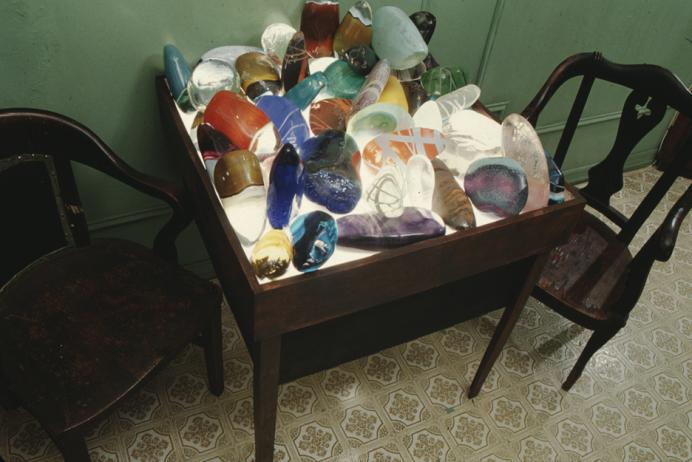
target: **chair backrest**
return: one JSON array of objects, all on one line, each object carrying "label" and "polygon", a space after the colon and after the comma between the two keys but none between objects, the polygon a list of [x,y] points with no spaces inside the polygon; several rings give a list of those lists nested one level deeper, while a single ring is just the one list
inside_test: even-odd
[{"label": "chair backrest", "polygon": [[602,213],[621,228],[618,238],[625,244],[629,244],[635,235],[679,175],[681,168],[692,156],[692,142],[686,144],[675,155],[672,161],[641,203],[628,218],[610,205],[611,196],[623,188],[623,170],[626,160],[640,140],[663,119],[666,109],[670,107],[692,118],[692,94],[676,76],[664,68],[653,65],[623,65],[610,62],[597,52],[579,54],[569,57],[557,67],[522,114],[535,126],[542,110],[561,85],[572,78],[581,77],[581,83],[557,148],[555,152],[555,162],[561,166],[573,137],[595,79],[600,79],[632,89],[623,106],[620,122],[614,144],[606,157],[588,171],[588,183],[581,191],[590,206]]},{"label": "chair backrest", "polygon": [[175,185],[137,172],[117,157],[113,151],[91,131],[74,120],[51,112],[29,109],[0,110],[0,199],[3,221],[0,229],[0,287],[19,270],[43,254],[66,245],[82,246],[89,243],[88,230],[71,167],[73,161],[92,167],[145,193],[166,201],[175,213],[155,238],[154,249],[160,255],[174,260],[176,254],[174,244],[175,237],[190,221],[189,213],[184,206],[182,194]]}]

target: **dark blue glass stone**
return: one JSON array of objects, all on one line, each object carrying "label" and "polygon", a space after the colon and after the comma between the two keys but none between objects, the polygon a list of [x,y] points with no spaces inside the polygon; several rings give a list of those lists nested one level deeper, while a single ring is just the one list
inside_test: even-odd
[{"label": "dark blue glass stone", "polygon": [[266,95],[257,99],[255,103],[269,118],[277,129],[283,144],[289,143],[300,152],[303,144],[309,137],[309,128],[299,108],[289,100],[283,97],[271,95]]},{"label": "dark blue glass stone", "polygon": [[335,220],[327,213],[320,211],[315,211],[310,213],[298,216],[293,222],[290,227],[293,245],[293,264],[300,272],[309,272],[314,271],[324,264],[331,256],[335,249],[338,238],[338,232]]},{"label": "dark blue glass stone", "polygon": [[301,155],[303,159],[305,170],[305,194],[311,201],[324,206],[331,212],[341,214],[350,212],[356,206],[362,194],[361,180],[355,167],[360,161],[360,154],[354,139],[341,130],[327,130],[317,136],[309,139],[304,143]]},{"label": "dark blue glass stone", "polygon": [[294,147],[290,144],[284,144],[274,160],[270,172],[269,183],[267,195],[267,216],[272,227],[276,229],[281,229],[289,224],[294,201],[299,203],[302,196],[302,168],[299,157]]},{"label": "dark blue glass stone", "polygon": [[166,77],[174,99],[178,100],[187,87],[187,83],[191,76],[191,69],[180,51],[173,44],[168,44],[164,46],[164,66]]}]

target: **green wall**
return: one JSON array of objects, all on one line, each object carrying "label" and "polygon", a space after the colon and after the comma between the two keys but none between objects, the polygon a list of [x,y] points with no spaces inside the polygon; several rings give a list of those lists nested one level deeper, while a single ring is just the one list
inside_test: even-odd
[{"label": "green wall", "polygon": [[[149,173],[174,177],[160,128],[152,78],[162,71],[161,49],[165,43],[175,43],[191,63],[211,47],[230,44],[257,45],[264,26],[277,21],[298,25],[303,0],[207,0],[203,1],[163,0],[2,0],[0,8],[0,107],[38,107],[61,112],[87,124],[133,166]],[[409,12],[427,8],[439,17],[437,31],[431,42],[431,50],[441,64],[461,65],[483,90],[482,101],[503,114],[521,110],[540,87],[547,75],[565,57],[576,52],[598,50],[611,60],[627,63],[655,63],[671,69],[689,85],[692,71],[692,3],[688,0],[557,0],[550,2],[535,0],[369,0],[373,7],[396,5]],[[167,212],[165,206],[84,168],[76,171],[90,226],[97,236],[120,236],[148,243]],[[612,140],[624,94],[606,84],[595,88],[596,96],[585,110],[586,119],[565,167],[570,179],[580,179]],[[193,226],[179,242],[182,263],[200,273],[211,274],[207,256]],[[538,129],[548,149],[553,149],[569,108],[567,98],[559,98],[541,120]],[[636,166],[649,162],[666,128],[662,126],[643,141],[629,165]],[[343,14],[355,1],[341,1]]]}]

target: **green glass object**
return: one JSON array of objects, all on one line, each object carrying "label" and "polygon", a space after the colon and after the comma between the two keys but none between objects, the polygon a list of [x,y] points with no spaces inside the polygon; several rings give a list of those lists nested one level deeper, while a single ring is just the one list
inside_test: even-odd
[{"label": "green glass object", "polygon": [[393,69],[407,69],[415,66],[423,61],[428,54],[428,47],[414,23],[400,8],[392,6],[384,6],[375,11],[373,19],[373,26],[372,47],[379,57],[388,59]]},{"label": "green glass object", "polygon": [[422,84],[431,100],[434,100],[441,96],[451,92],[466,85],[467,81],[465,74],[461,68],[455,67],[440,66],[428,70],[422,75],[421,80]]},{"label": "green glass object", "polygon": [[306,109],[308,106],[322,89],[327,85],[328,80],[326,76],[323,72],[317,72],[302,80],[287,92],[284,97],[289,100],[302,110]]},{"label": "green glass object", "polygon": [[327,87],[334,97],[352,99],[357,95],[364,83],[365,79],[363,76],[355,72],[345,61],[337,60],[328,66],[324,73],[327,79]]}]

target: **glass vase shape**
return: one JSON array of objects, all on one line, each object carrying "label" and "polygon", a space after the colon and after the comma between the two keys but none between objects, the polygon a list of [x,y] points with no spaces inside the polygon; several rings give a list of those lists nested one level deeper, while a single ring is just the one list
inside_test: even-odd
[{"label": "glass vase shape", "polygon": [[333,44],[334,36],[339,25],[339,2],[331,0],[306,0],[302,12],[300,30],[304,33],[305,37],[306,50],[311,57],[315,58],[329,56],[333,56]]},{"label": "glass vase shape", "polygon": [[368,2],[364,0],[360,0],[352,6],[344,17],[335,34],[333,45],[334,51],[340,56],[344,54],[349,49],[357,45],[370,45],[372,34],[372,9]]}]

